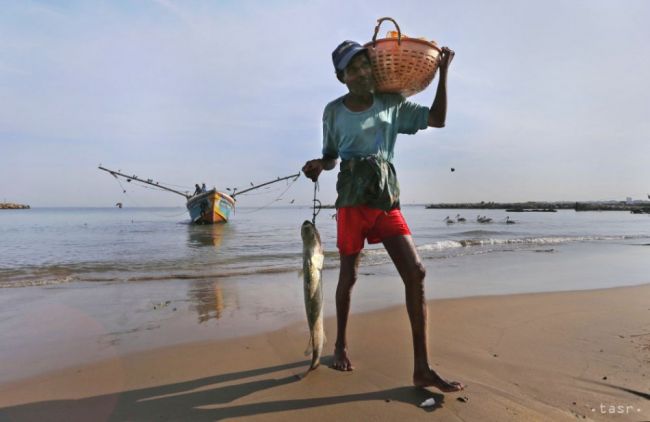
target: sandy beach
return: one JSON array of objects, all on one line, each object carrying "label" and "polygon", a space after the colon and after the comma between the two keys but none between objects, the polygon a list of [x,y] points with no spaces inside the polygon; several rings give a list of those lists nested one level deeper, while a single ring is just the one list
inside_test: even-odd
[{"label": "sandy beach", "polygon": [[[322,366],[303,378],[308,362],[303,353],[307,341],[305,323],[296,323],[271,332],[226,340],[195,342],[124,355],[3,384],[0,388],[0,421],[131,421],[244,419],[249,420],[341,420],[532,421],[589,420],[640,421],[650,419],[650,285],[583,291],[433,300],[429,302],[430,362],[442,375],[468,384],[464,392],[444,395],[434,389],[418,389],[411,385],[412,356],[408,319],[403,306],[352,315],[350,323],[350,352],[356,369],[348,374],[329,369],[335,321],[331,317],[326,320],[326,331],[330,336]],[[426,399],[434,398],[436,406],[425,409],[418,406]]]},{"label": "sandy beach", "polygon": [[[647,113],[650,94],[650,0],[608,1],[239,1],[15,1],[2,1],[0,33],[0,422],[384,421],[485,422],[650,422],[650,125]],[[317,296],[310,296],[307,252],[301,229],[309,221],[318,229],[323,255]],[[346,354],[335,353],[337,305],[346,309],[350,274],[355,280],[345,332]],[[320,344],[321,320],[326,340],[320,363],[311,371],[310,339]],[[419,385],[433,380],[443,388],[463,384],[462,392],[413,385],[415,331]],[[421,310],[427,306],[425,363]]]}]

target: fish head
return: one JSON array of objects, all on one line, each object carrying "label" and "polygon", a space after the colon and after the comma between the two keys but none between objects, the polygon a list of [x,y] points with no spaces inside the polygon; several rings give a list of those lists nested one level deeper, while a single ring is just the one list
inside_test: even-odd
[{"label": "fish head", "polygon": [[321,242],[319,233],[314,224],[310,220],[305,220],[301,227],[301,236],[304,244],[313,245],[320,244]]}]

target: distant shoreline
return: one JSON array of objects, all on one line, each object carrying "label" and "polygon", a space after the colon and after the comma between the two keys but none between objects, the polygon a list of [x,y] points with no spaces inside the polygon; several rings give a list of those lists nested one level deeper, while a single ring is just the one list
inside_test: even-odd
[{"label": "distant shoreline", "polygon": [[32,208],[28,205],[19,204],[15,203],[0,203],[0,209],[29,209]]},{"label": "distant shoreline", "polygon": [[479,203],[449,203],[427,204],[424,208],[431,209],[505,209],[512,212],[541,211],[552,211],[562,209],[572,209],[576,211],[630,211],[634,213],[650,213],[650,201],[637,201],[633,202],[619,201],[600,201],[578,202],[534,202],[536,201],[507,203],[487,202],[483,201]]},{"label": "distant shoreline", "polygon": [[[650,214],[650,201],[635,201],[631,202],[610,200],[612,201],[554,201],[500,202],[484,202],[441,203],[419,204],[402,204],[402,206],[423,206],[427,209],[503,209],[509,212],[553,212],[559,210],[592,211],[629,211],[635,213],[646,213]],[[320,207],[326,209],[335,208],[335,205],[327,204]]]}]

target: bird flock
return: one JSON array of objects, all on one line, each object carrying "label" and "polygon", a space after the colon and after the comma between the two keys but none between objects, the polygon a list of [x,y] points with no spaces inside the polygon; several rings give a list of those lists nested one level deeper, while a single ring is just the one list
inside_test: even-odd
[{"label": "bird flock", "polygon": [[[459,214],[458,213],[454,219],[449,216],[447,216],[443,221],[448,225],[459,223],[465,223],[466,219]],[[486,216],[477,215],[476,222],[482,224],[488,224],[493,222],[493,219]],[[515,224],[516,222],[507,215],[503,223],[508,224]]]}]

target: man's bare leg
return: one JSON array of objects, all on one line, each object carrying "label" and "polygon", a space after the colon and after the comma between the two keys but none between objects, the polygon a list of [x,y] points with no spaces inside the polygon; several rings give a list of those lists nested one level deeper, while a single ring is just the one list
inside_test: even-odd
[{"label": "man's bare leg", "polygon": [[453,381],[448,381],[439,376],[429,365],[428,356],[427,333],[427,311],[424,288],[425,269],[420,260],[411,236],[397,236],[384,239],[383,243],[395,265],[405,285],[406,304],[412,331],[414,359],[413,383],[418,387],[433,386],[444,392],[460,391],[464,388],[463,384]]},{"label": "man's bare leg", "polygon": [[336,293],[337,337],[335,346],[333,368],[342,371],[350,371],[354,369],[349,359],[347,352],[347,324],[349,315],[352,289],[357,279],[359,260],[359,253],[340,257],[340,273]]}]

